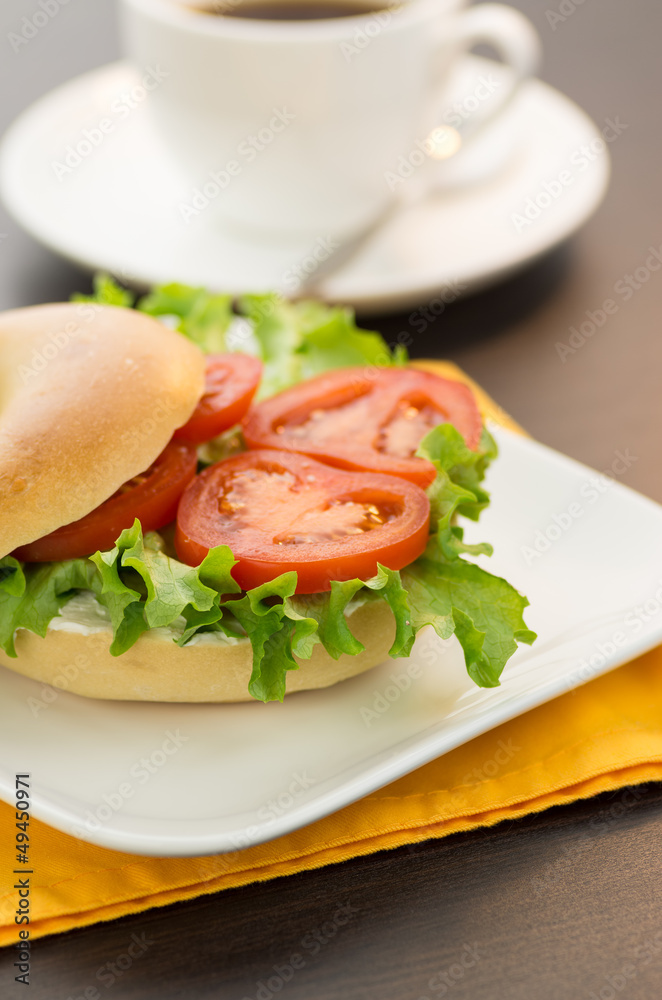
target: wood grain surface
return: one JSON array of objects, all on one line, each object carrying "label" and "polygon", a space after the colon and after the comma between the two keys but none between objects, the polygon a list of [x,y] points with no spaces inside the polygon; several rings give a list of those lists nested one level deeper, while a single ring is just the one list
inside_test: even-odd
[{"label": "wood grain surface", "polygon": [[[633,805],[618,792],[493,828],[378,854],[314,872],[238,889],[35,943],[31,988],[15,985],[11,952],[0,953],[0,997],[73,1000],[93,988],[117,1000],[201,1000],[209,998],[312,1000],[430,1000],[447,995],[460,1000],[650,1000],[662,996],[662,787],[650,785]],[[413,313],[363,320],[393,340],[402,329],[411,332],[413,356],[449,357],[461,365],[538,439],[599,469],[608,469],[618,450],[634,457],[622,481],[662,502],[660,434],[662,423],[662,273],[645,268],[650,249],[662,247],[660,95],[662,91],[662,4],[654,0],[516,0],[540,31],[545,57],[542,77],[575,99],[602,125],[609,119],[625,126],[609,147],[614,175],[606,204],[575,239],[506,284],[447,306],[424,330]],[[14,53],[7,37],[38,4],[4,0],[0,14],[1,128],[38,96],[65,79],[115,58],[119,50],[113,1],[70,0],[25,47]],[[0,308],[64,299],[89,280],[39,246],[0,213]],[[557,346],[608,298],[617,299],[618,311],[562,361]],[[113,979],[107,964],[126,952],[134,934],[145,942],[146,952],[119,978]],[[614,544],[646,545],[629,524]],[[614,289],[633,275],[629,297]]]}]

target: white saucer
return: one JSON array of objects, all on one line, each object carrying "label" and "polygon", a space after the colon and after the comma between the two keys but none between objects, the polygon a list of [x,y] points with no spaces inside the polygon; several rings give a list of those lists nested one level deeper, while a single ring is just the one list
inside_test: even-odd
[{"label": "white saucer", "polygon": [[[204,210],[188,224],[183,221],[180,204],[190,201],[194,183],[182,177],[152,128],[146,101],[130,110],[125,98],[138,79],[132,67],[118,62],[74,79],[34,104],[9,129],[0,148],[0,193],[9,211],[36,239],[85,268],[106,270],[139,287],[176,280],[234,293],[283,287],[283,277],[294,262],[303,260],[313,247],[245,243],[220,228],[212,210]],[[502,123],[476,140],[464,153],[470,175],[477,159],[500,161],[505,137],[520,135],[519,145],[489,179],[446,190],[421,204],[394,213],[353,256],[316,286],[315,295],[371,312],[407,308],[433,297],[446,285],[468,291],[502,278],[563,241],[586,221],[604,197],[609,177],[609,158],[605,145],[584,168],[581,147],[602,139],[595,125],[572,101],[536,79],[525,85]],[[470,55],[461,61],[451,87],[453,96],[473,93],[481,73],[504,74],[502,66]],[[55,165],[64,162],[67,146],[77,147],[88,129],[98,138],[100,121],[111,121],[112,129],[67,174]],[[462,164],[454,159],[441,167],[457,173]],[[571,177],[566,187],[557,181],[564,170]]]}]

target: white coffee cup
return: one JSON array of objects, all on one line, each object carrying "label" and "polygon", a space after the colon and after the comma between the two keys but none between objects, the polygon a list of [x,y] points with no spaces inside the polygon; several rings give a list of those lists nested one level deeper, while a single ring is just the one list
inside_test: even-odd
[{"label": "white coffee cup", "polygon": [[[361,15],[301,21],[271,21],[217,15],[189,6],[194,0],[122,0],[124,29],[130,59],[142,71],[156,68],[163,82],[149,96],[149,110],[172,156],[178,158],[191,183],[191,198],[212,202],[219,224],[254,238],[279,240],[324,237],[345,241],[372,226],[397,195],[385,179],[400,157],[421,149],[428,160],[445,156],[462,141],[470,144],[473,132],[502,114],[522,81],[536,70],[539,50],[536,33],[528,21],[511,7],[488,3],[467,9],[467,0],[414,0]],[[512,69],[511,82],[457,130],[444,126],[444,92],[451,67],[462,54],[477,43],[490,43]],[[220,0],[233,6],[246,0]],[[220,9],[219,0],[205,0]]]}]

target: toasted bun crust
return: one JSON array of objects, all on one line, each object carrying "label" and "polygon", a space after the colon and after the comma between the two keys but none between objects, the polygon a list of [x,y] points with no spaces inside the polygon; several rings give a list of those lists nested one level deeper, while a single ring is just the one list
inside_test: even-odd
[{"label": "toasted bun crust", "polygon": [[[233,702],[252,701],[247,689],[252,669],[252,653],[248,640],[229,645],[213,642],[179,647],[159,630],[145,633],[130,650],[118,657],[111,656],[108,649],[113,636],[110,627],[89,634],[49,629],[44,639],[26,630],[19,630],[16,639],[17,660],[0,653],[0,663],[25,676],[89,698],[165,702]],[[343,655],[335,662],[318,643],[309,660],[298,661],[301,669],[287,673],[287,693],[329,686],[372,668],[386,659],[396,633],[392,612],[384,602],[362,605],[350,616],[351,631],[367,648],[356,656]]]},{"label": "toasted bun crust", "polygon": [[191,342],[152,318],[129,309],[80,303],[39,306],[0,313],[0,557],[90,512],[129,479],[147,469],[169,441],[175,429],[187,421],[204,390],[204,356]]}]

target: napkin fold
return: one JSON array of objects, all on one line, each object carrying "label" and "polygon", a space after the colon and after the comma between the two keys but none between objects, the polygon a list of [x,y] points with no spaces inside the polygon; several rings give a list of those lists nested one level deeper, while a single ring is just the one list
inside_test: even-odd
[{"label": "napkin fold", "polygon": [[[270,842],[224,855],[182,859],[145,858],[95,847],[33,820],[30,827],[31,939],[60,932],[229,888],[340,862],[353,857],[496,823],[610,790],[626,789],[600,816],[601,829],[615,821],[641,797],[641,784],[662,780],[662,646],[616,670],[494,729],[354,804],[311,825]],[[14,922],[19,900],[16,884],[15,809],[0,802],[0,947],[16,943],[20,927]],[[474,388],[484,415],[511,429],[522,430],[469,379],[450,363],[423,362],[418,365],[466,382]],[[552,862],[537,874],[542,892],[554,884],[554,867]]]}]

